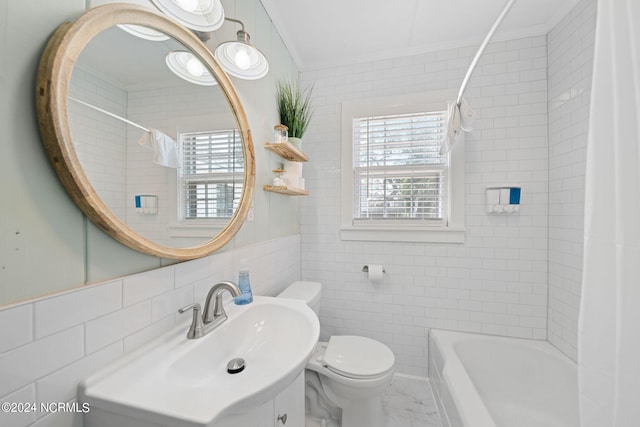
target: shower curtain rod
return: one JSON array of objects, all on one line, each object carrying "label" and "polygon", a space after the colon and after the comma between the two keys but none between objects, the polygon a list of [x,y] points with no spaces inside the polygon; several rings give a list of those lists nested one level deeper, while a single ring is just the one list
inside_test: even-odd
[{"label": "shower curtain rod", "polygon": [[503,8],[500,14],[484,39],[479,49],[474,57],[464,78],[457,97],[456,104],[460,106],[467,85],[480,57],[500,24],[512,6],[515,2],[515,0],[509,0]]},{"label": "shower curtain rod", "polygon": [[140,129],[146,132],[151,132],[149,129],[142,126],[125,118],[93,105],[75,98],[68,95],[68,99],[69,99],[81,104],[110,116]]}]

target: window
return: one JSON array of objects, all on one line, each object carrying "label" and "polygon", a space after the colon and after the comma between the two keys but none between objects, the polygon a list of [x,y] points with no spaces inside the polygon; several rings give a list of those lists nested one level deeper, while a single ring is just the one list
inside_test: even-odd
[{"label": "window", "polygon": [[446,111],[437,111],[408,114],[357,118],[353,119],[353,165],[354,203],[353,218],[357,221],[373,220],[394,221],[422,221],[424,225],[440,225],[446,217],[447,195],[447,176],[449,161],[449,155],[440,156],[439,151],[440,143],[446,134]]},{"label": "window", "polygon": [[457,144],[452,152],[442,157],[439,153],[441,141],[446,137],[447,113],[447,95],[441,93],[414,95],[343,103],[342,214],[341,238],[345,240],[443,242],[464,242],[463,220],[464,198],[464,148]]},{"label": "window", "polygon": [[180,173],[180,186],[182,213],[181,217],[185,220],[204,219],[228,219],[232,217],[238,206],[242,193],[244,174],[244,164],[240,132],[236,129],[229,129],[206,132],[184,133],[179,136],[182,153],[182,167]]}]

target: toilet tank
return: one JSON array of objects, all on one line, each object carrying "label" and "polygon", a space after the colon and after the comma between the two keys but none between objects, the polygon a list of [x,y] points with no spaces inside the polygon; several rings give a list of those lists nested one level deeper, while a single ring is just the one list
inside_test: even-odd
[{"label": "toilet tank", "polygon": [[279,294],[278,297],[303,300],[319,317],[321,291],[322,283],[307,281],[296,281],[290,285]]}]

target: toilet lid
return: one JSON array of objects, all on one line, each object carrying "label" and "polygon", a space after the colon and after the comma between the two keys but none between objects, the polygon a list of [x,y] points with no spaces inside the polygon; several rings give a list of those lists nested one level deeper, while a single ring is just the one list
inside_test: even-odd
[{"label": "toilet lid", "polygon": [[331,370],[346,377],[363,379],[381,376],[393,369],[395,359],[392,351],[385,345],[375,340],[359,336],[332,336],[329,340],[323,359],[324,365]]}]

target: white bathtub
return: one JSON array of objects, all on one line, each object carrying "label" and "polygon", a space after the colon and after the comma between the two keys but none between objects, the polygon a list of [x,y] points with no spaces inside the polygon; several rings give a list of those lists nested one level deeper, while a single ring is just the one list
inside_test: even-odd
[{"label": "white bathtub", "polygon": [[576,364],[547,342],[499,337],[431,329],[429,336],[429,373],[445,427],[579,427],[577,369]]}]

